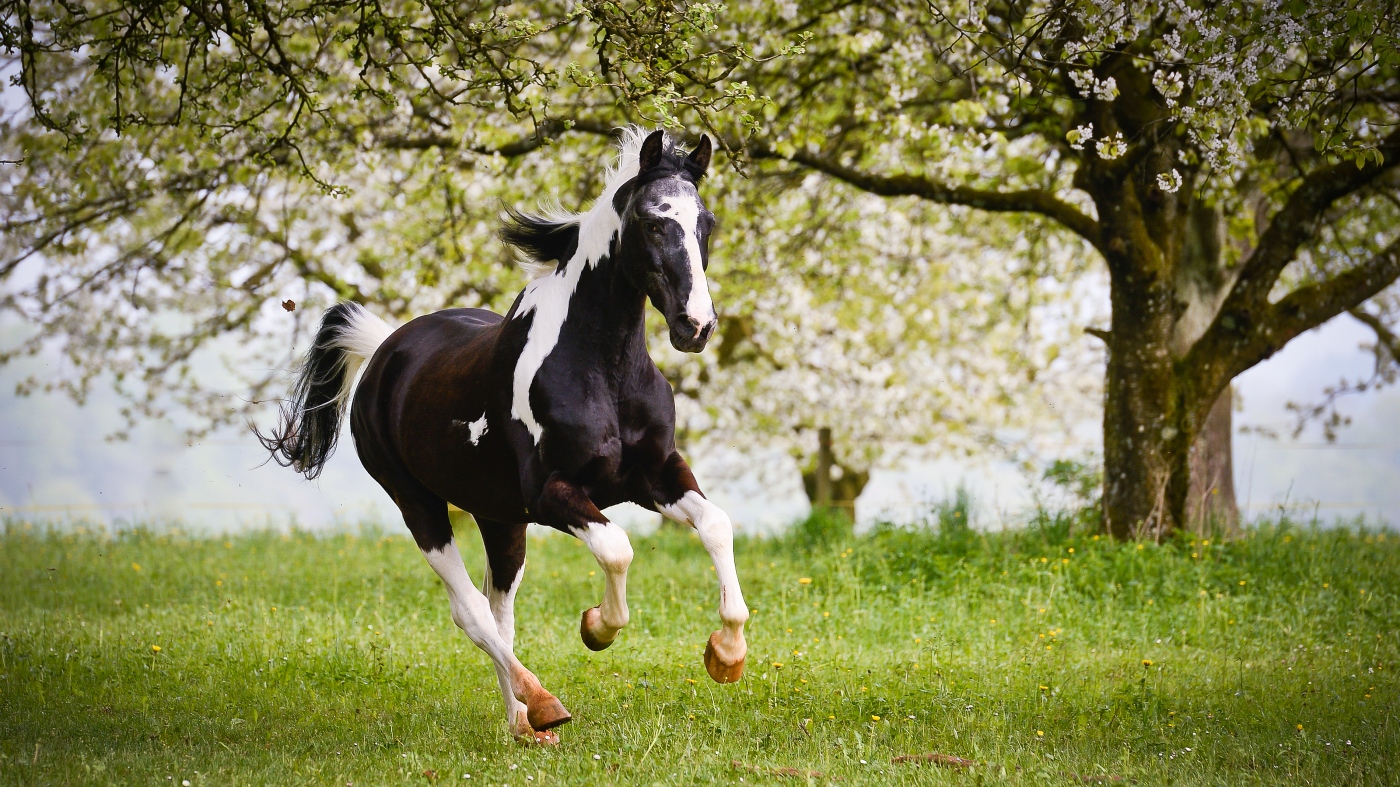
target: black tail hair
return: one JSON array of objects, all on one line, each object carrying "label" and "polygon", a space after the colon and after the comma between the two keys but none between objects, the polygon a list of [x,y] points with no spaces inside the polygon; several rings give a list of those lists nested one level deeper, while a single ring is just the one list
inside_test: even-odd
[{"label": "black tail hair", "polygon": [[328,309],[323,315],[313,343],[301,364],[288,397],[281,403],[279,425],[269,436],[252,426],[255,435],[279,465],[292,467],[308,479],[317,478],[337,445],[340,423],[350,397],[341,395],[347,378],[358,367],[341,341],[360,305],[352,303],[341,303]]}]

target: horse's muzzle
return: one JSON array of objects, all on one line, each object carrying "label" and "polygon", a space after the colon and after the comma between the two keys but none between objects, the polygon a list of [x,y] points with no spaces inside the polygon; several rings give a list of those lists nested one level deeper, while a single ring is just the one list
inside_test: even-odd
[{"label": "horse's muzzle", "polygon": [[686,315],[680,315],[670,322],[670,339],[674,348],[681,351],[695,353],[702,351],[717,328],[717,319],[712,319],[703,324],[698,322]]}]

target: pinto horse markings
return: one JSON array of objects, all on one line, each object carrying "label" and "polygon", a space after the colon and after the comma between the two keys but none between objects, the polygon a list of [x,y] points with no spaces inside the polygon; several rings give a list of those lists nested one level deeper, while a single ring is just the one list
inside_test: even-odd
[{"label": "pinto horse markings", "polygon": [[[326,311],[275,432],[260,438],[276,460],[314,479],[333,450],[346,406],[361,463],[393,498],[425,559],[446,585],[453,621],[493,659],[512,734],[527,741],[558,742],[552,730],[571,716],[514,655],[514,598],[525,568],[526,524],[533,521],[575,535],[589,548],[606,577],[602,601],[582,614],[580,636],[590,650],[607,648],[627,623],[626,574],[634,554],[626,533],[600,513],[607,506],[631,501],[694,527],[711,557],[720,583],[720,628],[710,636],[703,662],[713,679],[724,684],[741,678],[746,650],[743,629],[748,616],[734,565],[730,518],[704,496],[675,445],[673,392],[647,353],[643,322],[648,299],[666,317],[673,346],[689,353],[703,350],[717,322],[705,279],[713,219],[696,191],[710,162],[711,148],[707,137],[683,157],[660,131],[647,135],[635,129],[625,131],[621,155],[598,202],[586,213],[537,216],[511,211],[501,238],[532,257],[535,276],[504,317],[482,309],[450,309],[420,317],[395,330],[354,303],[343,303]],[[470,581],[447,518],[448,502],[475,515],[488,563],[480,591]],[[352,382],[361,363],[365,368],[351,400]]]}]

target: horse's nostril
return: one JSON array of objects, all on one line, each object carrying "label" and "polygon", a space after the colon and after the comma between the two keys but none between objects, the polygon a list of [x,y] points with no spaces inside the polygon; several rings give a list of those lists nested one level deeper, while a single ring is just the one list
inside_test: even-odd
[{"label": "horse's nostril", "polygon": [[700,338],[707,341],[713,334],[716,329],[717,324],[717,320],[712,320],[703,327],[700,332]]}]

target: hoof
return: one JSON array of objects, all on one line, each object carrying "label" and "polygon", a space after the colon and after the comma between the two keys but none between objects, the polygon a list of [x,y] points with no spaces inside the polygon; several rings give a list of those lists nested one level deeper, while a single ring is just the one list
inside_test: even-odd
[{"label": "hoof", "polygon": [[739,681],[744,671],[744,658],[740,657],[735,663],[727,664],[720,659],[715,647],[715,639],[721,632],[714,632],[707,643],[704,655],[704,662],[707,672],[714,681],[721,684],[733,683]]},{"label": "hoof", "polygon": [[527,746],[556,746],[560,743],[559,736],[553,730],[531,730],[527,733],[515,736],[515,740],[520,743]]},{"label": "hoof", "polygon": [[515,722],[512,726],[512,736],[519,744],[533,746],[553,746],[559,744],[559,737],[555,732],[548,730],[536,731],[529,725],[526,712],[517,714]]},{"label": "hoof", "polygon": [[571,720],[571,716],[556,697],[543,691],[540,697],[528,704],[527,719],[530,726],[538,734],[550,730]]},{"label": "hoof", "polygon": [[616,631],[611,639],[604,640],[594,632],[605,630],[599,608],[595,606],[584,611],[581,619],[580,630],[580,636],[586,647],[593,651],[601,651],[609,647],[615,639]]}]

